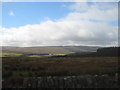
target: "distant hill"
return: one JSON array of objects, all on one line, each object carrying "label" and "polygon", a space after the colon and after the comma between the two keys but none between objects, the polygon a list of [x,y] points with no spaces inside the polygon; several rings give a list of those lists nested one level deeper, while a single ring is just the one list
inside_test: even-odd
[{"label": "distant hill", "polygon": [[71,52],[96,52],[97,49],[101,47],[89,46],[63,46],[65,47],[61,47],[63,48],[70,51]]},{"label": "distant hill", "polygon": [[[119,54],[120,50],[120,47],[105,47],[103,48],[98,48],[96,52],[84,52],[80,53],[82,52],[78,52],[64,56],[67,57],[103,57],[106,56],[104,57],[108,56],[106,57],[114,56],[112,57],[119,56],[120,56],[120,52]],[[57,56],[56,55],[56,57],[57,57]]]},{"label": "distant hill", "polygon": [[60,53],[65,54],[71,53],[69,51],[59,47],[4,47],[6,48],[2,48],[2,52],[7,53],[21,53],[25,54],[32,53],[37,54],[35,53],[39,54],[37,53],[42,54],[46,53],[55,54],[62,54]]},{"label": "distant hill", "polygon": [[47,46],[33,47],[17,47],[3,46],[2,48],[2,52],[5,53],[21,53],[25,54],[32,53],[37,54],[35,53],[39,54],[37,53],[42,54],[46,54],[44,53],[49,54],[67,54],[79,52],[95,52],[99,47],[85,46]]}]

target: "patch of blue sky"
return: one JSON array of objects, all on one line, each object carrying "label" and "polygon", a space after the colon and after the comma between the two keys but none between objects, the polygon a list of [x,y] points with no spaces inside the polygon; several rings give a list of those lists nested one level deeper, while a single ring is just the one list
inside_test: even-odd
[{"label": "patch of blue sky", "polygon": [[[112,26],[114,27],[118,26],[118,21],[107,21],[109,22],[105,22]],[[91,22],[98,23],[103,22],[105,21],[100,20],[90,19],[88,20]]]},{"label": "patch of blue sky", "polygon": [[1,12],[0,17],[0,29],[2,26],[2,3],[0,1],[0,14]]},{"label": "patch of blue sky", "polygon": [[118,21],[109,21],[111,22],[107,22],[112,26],[116,26],[114,27],[118,26]]},{"label": "patch of blue sky", "polygon": [[65,7],[65,6],[73,4],[73,2],[70,3],[66,2],[5,2],[4,4],[3,2],[2,8],[2,12],[3,10],[2,15],[3,20],[2,23],[4,24],[1,26],[7,28],[18,27],[30,24],[38,24],[44,20],[44,19],[48,18],[52,20],[56,20],[64,17],[71,11],[69,9]]},{"label": "patch of blue sky", "polygon": [[[111,26],[116,27],[118,26],[118,21],[114,20],[116,21],[109,21],[105,23],[107,23]],[[105,21],[93,19],[89,19],[90,22],[98,23],[103,22]]]}]

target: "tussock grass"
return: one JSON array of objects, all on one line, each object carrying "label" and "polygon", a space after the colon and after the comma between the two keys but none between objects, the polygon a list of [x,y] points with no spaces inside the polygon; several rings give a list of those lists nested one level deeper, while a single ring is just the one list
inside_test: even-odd
[{"label": "tussock grass", "polygon": [[[31,72],[31,70],[34,74],[35,72],[42,73],[40,72],[50,73],[57,73],[68,72],[68,74],[71,73],[75,74],[90,73],[90,74],[95,73],[113,73],[117,72],[118,68],[118,58],[116,57],[91,57],[87,58],[89,57],[81,58],[48,58],[50,57],[43,58],[39,58],[35,57],[31,58],[25,57],[27,58],[12,57],[6,58],[8,57],[4,58],[3,59],[3,74],[6,70],[8,71],[12,71],[12,72],[16,71],[23,72],[21,71]],[[6,68],[7,66],[7,70]],[[63,74],[64,76],[64,73]]]}]

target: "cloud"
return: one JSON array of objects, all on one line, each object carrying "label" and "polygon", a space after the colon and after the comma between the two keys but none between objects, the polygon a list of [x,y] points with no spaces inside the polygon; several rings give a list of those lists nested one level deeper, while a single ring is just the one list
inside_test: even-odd
[{"label": "cloud", "polygon": [[15,16],[14,12],[12,11],[10,11],[9,14],[9,16]]},{"label": "cloud", "polygon": [[84,2],[82,3],[75,3],[75,4],[70,6],[69,9],[75,10],[75,12],[70,13],[68,17],[68,18],[71,17],[69,18],[73,17],[75,20],[75,18],[78,19],[96,20],[105,21],[111,21],[118,20],[118,7],[117,3],[105,3],[107,2],[101,3],[95,3],[92,5],[93,4],[89,4]]},{"label": "cloud", "polygon": [[[73,10],[73,11],[69,13],[66,17],[60,18],[59,20],[55,21],[48,19],[44,21],[39,24],[29,25],[22,26],[17,28],[1,28],[0,31],[4,32],[0,35],[0,37],[4,37],[2,39],[2,45],[21,46],[47,46],[66,45],[91,45],[110,46],[117,45],[118,43],[118,28],[117,26],[113,26],[108,23],[111,21],[116,21],[117,23],[117,10],[116,5],[113,5],[111,8],[107,2],[101,10],[100,5],[96,4],[98,3],[89,5],[86,3],[82,5],[78,3],[73,4],[75,5],[69,6],[69,8]],[[86,9],[82,8],[77,8],[80,7],[86,7]],[[94,21],[95,20],[98,20],[98,22]],[[91,20],[91,19],[95,19],[92,21]]]}]

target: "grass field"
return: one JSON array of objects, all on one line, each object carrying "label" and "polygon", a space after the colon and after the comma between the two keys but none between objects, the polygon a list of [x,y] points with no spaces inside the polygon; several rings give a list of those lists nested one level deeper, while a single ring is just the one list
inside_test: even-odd
[{"label": "grass field", "polygon": [[0,53],[0,57],[17,57],[22,55],[23,54],[15,53]]},{"label": "grass field", "polygon": [[50,55],[38,55],[36,54],[30,55],[19,53],[0,53],[0,57],[2,58],[3,57],[32,57],[35,58],[33,57],[41,58],[46,57],[57,56],[64,55],[66,54],[62,54]]}]

